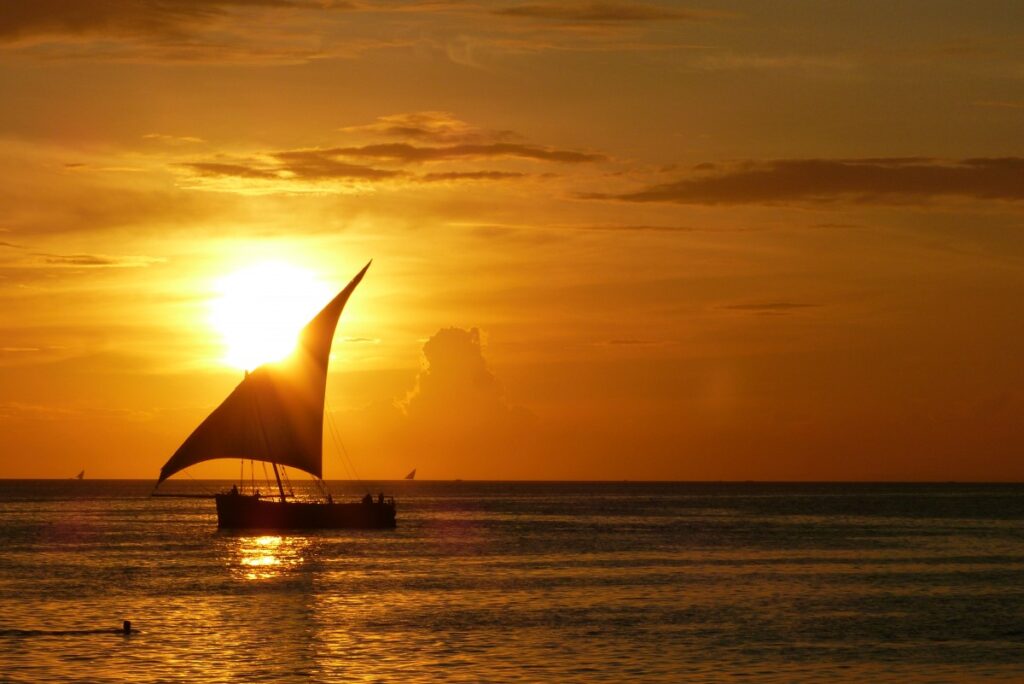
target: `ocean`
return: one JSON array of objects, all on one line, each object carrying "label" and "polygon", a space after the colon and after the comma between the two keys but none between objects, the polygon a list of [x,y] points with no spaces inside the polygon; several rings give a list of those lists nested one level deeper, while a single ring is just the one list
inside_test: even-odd
[{"label": "ocean", "polygon": [[[0,481],[0,682],[202,682],[383,681],[552,682],[851,681],[1024,681],[1024,485],[940,484],[572,483],[437,482],[333,483],[336,500],[382,490],[398,499],[398,529],[267,535],[218,532],[212,500],[151,498],[152,481]],[[168,483],[168,490],[210,492],[227,484],[186,480]],[[124,619],[132,620],[133,634],[117,633]]]}]

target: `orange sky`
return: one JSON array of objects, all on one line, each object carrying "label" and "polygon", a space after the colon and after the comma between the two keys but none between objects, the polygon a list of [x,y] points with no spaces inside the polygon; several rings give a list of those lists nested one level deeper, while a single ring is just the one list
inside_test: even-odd
[{"label": "orange sky", "polygon": [[[398,478],[415,466],[423,478],[1021,480],[1024,476],[1024,361],[1019,351],[1024,323],[1024,6],[1017,2],[714,2],[427,2],[260,0],[34,0],[0,16],[0,477],[152,477],[189,432],[239,381],[212,313],[225,277],[270,259],[303,268],[327,289],[340,289],[370,257],[375,262],[341,318],[328,385],[329,412],[362,478]],[[333,441],[327,442],[326,477],[348,476]],[[194,468],[194,477],[236,474],[237,461]]]}]

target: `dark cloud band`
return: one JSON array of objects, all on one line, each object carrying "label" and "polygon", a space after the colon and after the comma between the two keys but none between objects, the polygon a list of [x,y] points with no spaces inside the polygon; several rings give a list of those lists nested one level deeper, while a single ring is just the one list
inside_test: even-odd
[{"label": "dark cloud band", "polygon": [[722,168],[712,165],[701,165],[691,176],[669,183],[653,185],[638,191],[614,194],[591,194],[585,196],[592,199],[614,199],[632,202],[668,202],[684,204],[729,204],[784,203],[846,200],[882,204],[919,202],[942,197],[960,197],[985,200],[1024,201],[1024,158],[1007,157],[1003,158],[975,158],[956,161],[923,158],[861,159],[807,159],[746,162]]}]

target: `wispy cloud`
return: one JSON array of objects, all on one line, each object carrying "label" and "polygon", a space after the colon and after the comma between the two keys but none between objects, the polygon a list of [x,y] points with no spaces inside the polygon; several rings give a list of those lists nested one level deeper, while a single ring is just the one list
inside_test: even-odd
[{"label": "wispy cloud", "polygon": [[950,160],[923,158],[811,159],[755,161],[709,167],[673,182],[649,186],[636,191],[617,193],[593,193],[584,196],[593,199],[613,199],[631,202],[669,202],[683,204],[730,204],[822,202],[844,200],[866,203],[887,204],[927,201],[938,198],[961,198],[1017,201],[1024,200],[1024,158],[1005,157]]},{"label": "wispy cloud", "polygon": [[566,163],[582,163],[603,161],[607,158],[601,154],[576,151],[534,145],[510,143],[476,144],[466,144],[443,146],[417,146],[406,143],[388,143],[353,147],[346,147],[323,150],[322,154],[349,157],[359,157],[404,162],[428,162],[460,159],[517,158]]},{"label": "wispy cloud", "polygon": [[687,9],[664,5],[628,2],[592,1],[590,2],[533,3],[513,5],[495,10],[494,14],[514,18],[566,22],[585,22],[590,23],[672,21],[702,21],[729,16],[725,13],[699,9]]},{"label": "wispy cloud", "polygon": [[357,10],[356,4],[342,0],[97,0],[33,0],[32,2],[6,3],[0,15],[0,48],[19,51],[44,59],[162,62],[243,63],[301,63],[329,56],[353,56],[366,50],[393,45],[393,41],[364,36],[350,36],[350,40],[326,40],[309,29],[328,13]]},{"label": "wispy cloud", "polygon": [[0,15],[0,40],[14,40],[31,36],[83,36],[98,35],[128,37],[171,38],[184,38],[200,26],[208,24],[236,10],[278,8],[301,9],[311,8],[350,9],[354,6],[347,2],[311,2],[307,0],[168,0],[102,0],[98,2],[84,2],[80,0],[33,0],[29,2],[8,3]]},{"label": "wispy cloud", "polygon": [[490,171],[469,171],[465,172],[449,172],[429,173],[420,177],[420,180],[427,182],[473,181],[475,180],[480,181],[507,180],[526,177],[527,174],[516,172]]},{"label": "wispy cloud", "polygon": [[615,338],[597,343],[599,346],[622,347],[638,347],[661,346],[672,344],[666,340],[643,339],[637,338]]},{"label": "wispy cloud", "polygon": [[1006,109],[1010,109],[1015,110],[1024,109],[1024,101],[1004,100],[983,100],[971,103],[975,106],[989,108]]},{"label": "wispy cloud", "polygon": [[396,177],[400,172],[359,165],[341,161],[329,152],[311,149],[277,152],[272,155],[283,166],[283,173],[300,179],[311,180],[321,180],[339,178],[369,180],[375,180]]},{"label": "wispy cloud", "polygon": [[44,263],[51,265],[105,268],[131,268],[144,267],[165,261],[164,259],[144,256],[114,256],[91,254],[66,254],[36,253],[35,256],[40,257]]},{"label": "wispy cloud", "polygon": [[783,315],[810,308],[815,308],[819,305],[810,303],[787,301],[772,301],[770,302],[738,303],[720,306],[722,309],[734,311],[746,312],[758,315]]},{"label": "wispy cloud", "polygon": [[511,130],[490,130],[477,127],[459,119],[450,112],[432,111],[393,114],[379,117],[373,123],[344,127],[339,130],[345,134],[363,135],[438,144],[507,142],[521,137]]},{"label": "wispy cloud", "polygon": [[606,225],[597,224],[593,225],[578,225],[569,227],[576,230],[607,232],[640,233],[688,233],[700,231],[701,229],[687,226],[667,225],[648,225],[642,224]]},{"label": "wispy cloud", "polygon": [[141,136],[145,139],[172,145],[193,144],[200,144],[206,142],[202,138],[191,136],[179,136],[156,133],[151,133]]},{"label": "wispy cloud", "polygon": [[224,161],[190,162],[179,164],[180,168],[186,169],[201,177],[212,178],[231,178],[258,181],[270,181],[277,184],[293,182],[346,181],[361,182],[385,180],[399,176],[401,172],[348,163],[344,162],[315,150],[296,150],[274,153],[266,160],[243,159]]},{"label": "wispy cloud", "polygon": [[[490,181],[509,181],[531,177],[532,173],[522,170],[524,164],[591,164],[607,160],[603,154],[521,142],[467,142],[427,145],[404,142],[384,142],[372,144],[316,148],[303,148],[256,153],[249,156],[218,155],[211,158],[175,163],[175,167],[191,174],[197,187],[243,192],[279,192],[302,191],[305,183],[310,190],[330,191],[334,182],[337,191],[344,191],[345,185],[365,187],[369,184],[389,181],[421,184]],[[342,130],[350,134],[364,134],[432,141],[449,140],[476,140],[518,137],[510,131],[490,131],[472,126],[448,114],[434,112],[382,117],[370,125],[348,127]],[[235,185],[211,183],[211,179],[235,179]],[[240,187],[238,181],[251,181],[251,187]]]}]

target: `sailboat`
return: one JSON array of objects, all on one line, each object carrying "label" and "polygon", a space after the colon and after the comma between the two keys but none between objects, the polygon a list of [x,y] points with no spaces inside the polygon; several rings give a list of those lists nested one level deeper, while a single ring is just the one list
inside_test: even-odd
[{"label": "sailboat", "polygon": [[83,468],[75,477],[75,479],[79,480],[83,480],[85,472]]},{"label": "sailboat", "polygon": [[407,480],[415,480],[416,471],[415,467],[411,472],[406,475],[404,479]]},{"label": "sailboat", "polygon": [[343,308],[369,267],[369,263],[301,331],[296,350],[285,360],[265,364],[250,372],[219,406],[198,426],[162,467],[157,485],[181,470],[198,463],[215,459],[236,458],[272,464],[279,495],[260,495],[259,489],[244,494],[236,485],[230,491],[214,494],[219,528],[236,529],[394,528],[396,524],[394,499],[367,495],[357,503],[335,502],[329,493],[324,500],[300,501],[286,495],[279,468],[294,467],[311,475],[321,484],[322,474],[323,413],[329,355],[336,327]]}]

